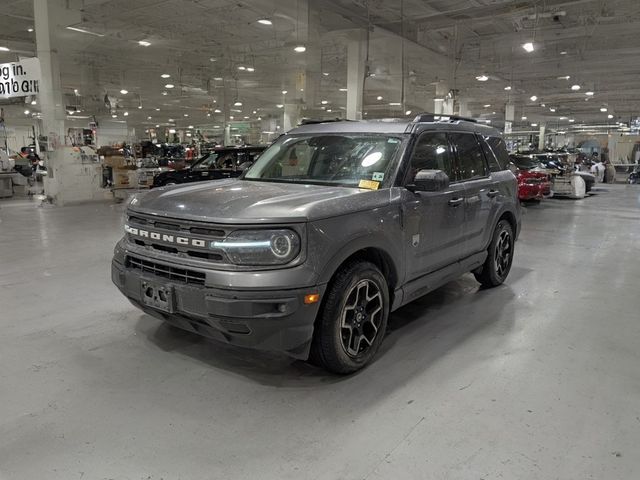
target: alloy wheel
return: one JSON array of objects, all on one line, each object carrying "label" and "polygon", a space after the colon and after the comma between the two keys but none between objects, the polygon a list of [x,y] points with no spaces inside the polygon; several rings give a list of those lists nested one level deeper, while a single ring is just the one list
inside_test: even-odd
[{"label": "alloy wheel", "polygon": [[379,286],[371,280],[365,279],[357,283],[349,292],[341,316],[341,333],[342,345],[346,353],[352,357],[357,357],[367,351],[373,344],[378,334],[379,328],[383,318],[383,298]]},{"label": "alloy wheel", "polygon": [[512,256],[512,244],[510,232],[504,230],[500,232],[495,248],[495,270],[497,275],[502,278],[506,275],[509,269]]}]

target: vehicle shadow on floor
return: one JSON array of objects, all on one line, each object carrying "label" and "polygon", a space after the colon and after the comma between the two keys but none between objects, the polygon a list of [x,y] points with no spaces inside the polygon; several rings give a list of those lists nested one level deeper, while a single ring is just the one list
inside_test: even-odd
[{"label": "vehicle shadow on floor", "polygon": [[[515,311],[512,300],[514,295],[508,284],[492,289],[483,290],[471,275],[465,275],[395,311],[390,315],[387,335],[373,363],[362,371],[350,376],[337,376],[302,361],[297,361],[280,354],[263,352],[231,346],[171,326],[146,315],[141,315],[136,325],[136,332],[156,347],[166,352],[184,355],[215,368],[241,375],[259,383],[271,386],[293,388],[302,388],[347,382],[372,382],[377,375],[393,376],[393,380],[385,380],[385,386],[404,383],[410,376],[421,373],[441,356],[488,330],[495,329],[495,324],[499,324],[500,335],[504,335],[513,326]],[[528,271],[514,266],[510,276],[512,281],[526,275]],[[411,369],[407,365],[407,356],[411,359]]]}]

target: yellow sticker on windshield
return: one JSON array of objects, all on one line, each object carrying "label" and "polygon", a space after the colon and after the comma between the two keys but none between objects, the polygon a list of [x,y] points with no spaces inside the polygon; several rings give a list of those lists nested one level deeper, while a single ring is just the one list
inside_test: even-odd
[{"label": "yellow sticker on windshield", "polygon": [[360,180],[358,187],[367,189],[376,190],[379,188],[380,182],[369,180]]}]

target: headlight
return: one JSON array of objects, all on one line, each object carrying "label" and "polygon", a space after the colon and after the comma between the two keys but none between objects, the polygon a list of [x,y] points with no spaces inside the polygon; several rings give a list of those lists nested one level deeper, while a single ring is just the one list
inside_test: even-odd
[{"label": "headlight", "polygon": [[220,249],[225,252],[232,263],[240,265],[279,265],[289,263],[300,253],[300,238],[296,232],[286,229],[278,230],[249,230],[232,232],[224,241],[211,241],[210,248]]}]

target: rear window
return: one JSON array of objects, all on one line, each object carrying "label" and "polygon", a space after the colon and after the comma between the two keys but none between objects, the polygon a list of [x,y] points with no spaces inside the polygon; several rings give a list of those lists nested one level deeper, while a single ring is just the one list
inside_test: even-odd
[{"label": "rear window", "polygon": [[510,160],[506,146],[506,145],[503,139],[499,137],[492,136],[490,137],[485,137],[485,140],[488,144],[493,152],[501,170],[507,169],[510,162]]}]

